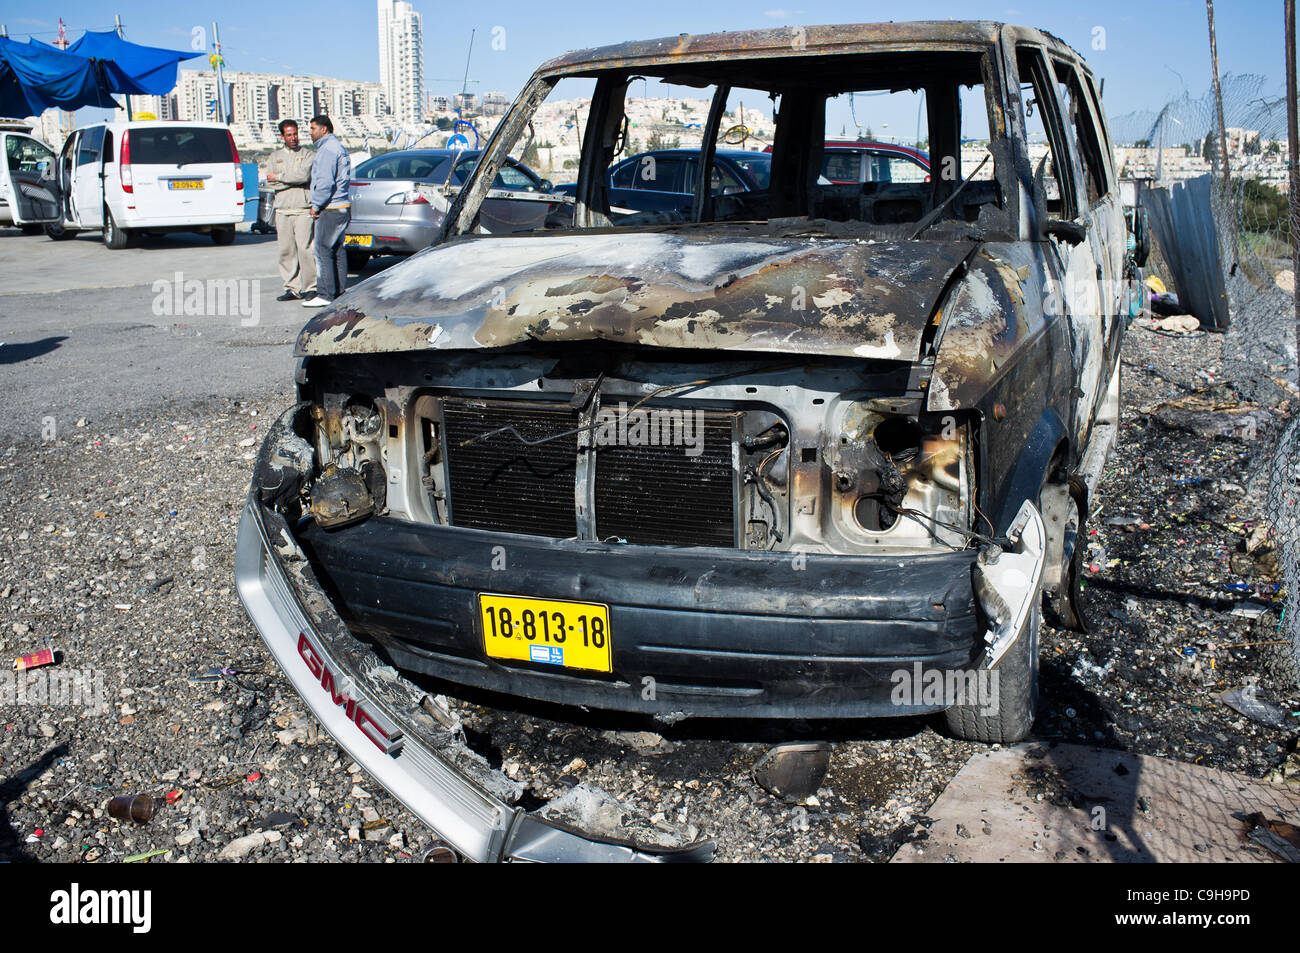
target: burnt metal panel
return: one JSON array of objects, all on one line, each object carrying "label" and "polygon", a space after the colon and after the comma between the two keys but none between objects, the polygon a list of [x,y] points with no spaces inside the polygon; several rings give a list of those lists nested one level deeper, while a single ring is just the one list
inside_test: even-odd
[{"label": "burnt metal panel", "polygon": [[468,238],[432,247],[349,291],[331,308],[312,318],[298,336],[298,356],[494,348],[530,342],[602,340],[669,348],[697,348],[819,354],[903,361],[918,360],[925,327],[952,273],[969,253],[969,245],[942,241],[875,242],[739,236],[734,230],[729,235],[641,233]]},{"label": "burnt metal panel", "polygon": [[1229,325],[1228,300],[1225,290],[1217,230],[1211,200],[1211,176],[1207,174],[1192,179],[1142,190],[1140,200],[1150,217],[1150,226],[1170,267],[1181,305],[1200,320],[1202,328],[1223,329]]}]

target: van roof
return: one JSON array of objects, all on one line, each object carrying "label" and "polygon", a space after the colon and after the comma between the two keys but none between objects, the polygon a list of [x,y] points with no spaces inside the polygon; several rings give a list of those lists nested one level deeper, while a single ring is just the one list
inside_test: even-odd
[{"label": "van roof", "polygon": [[1043,44],[1056,53],[1082,60],[1067,44],[1045,31],[993,21],[966,20],[962,21],[917,21],[776,27],[705,34],[682,34],[663,38],[629,42],[569,52],[545,62],[537,71],[540,75],[565,75],[603,69],[635,69],[642,67],[731,60],[748,60],[789,55],[796,40],[800,55],[862,53],[890,50],[916,50],[956,48],[980,49],[994,46],[1004,34]]},{"label": "van roof", "polygon": [[197,122],[173,120],[135,120],[131,121],[109,121],[85,124],[76,128],[79,130],[102,126],[117,132],[130,129],[163,127],[170,128],[211,128],[229,131],[229,127],[219,122]]}]

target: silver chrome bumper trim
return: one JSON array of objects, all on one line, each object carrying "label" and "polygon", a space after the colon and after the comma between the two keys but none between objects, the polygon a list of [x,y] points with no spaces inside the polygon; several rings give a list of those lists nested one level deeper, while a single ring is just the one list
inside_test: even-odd
[{"label": "silver chrome bumper trim", "polygon": [[[379,784],[467,859],[479,862],[518,861],[555,862],[654,862],[711,859],[712,844],[707,842],[675,852],[651,852],[628,845],[589,839],[510,805],[469,778],[411,731],[403,731],[403,722],[331,648],[303,606],[271,542],[256,500],[251,497],[240,520],[235,562],[236,585],[242,603],[285,675],[324,728]],[[303,558],[295,543],[286,537],[280,550]],[[325,604],[315,611],[323,618],[333,610]]]}]

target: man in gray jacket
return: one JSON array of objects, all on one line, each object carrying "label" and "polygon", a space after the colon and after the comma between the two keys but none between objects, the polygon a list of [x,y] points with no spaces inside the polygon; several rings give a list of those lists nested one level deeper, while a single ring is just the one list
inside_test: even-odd
[{"label": "man in gray jacket", "polygon": [[313,241],[314,220],[309,213],[308,190],[311,180],[313,152],[300,146],[298,123],[290,118],[279,122],[279,130],[285,146],[273,152],[267,160],[267,181],[271,183],[274,195],[275,222],[278,241],[280,272],[285,291],[276,300],[284,301],[314,297],[316,291],[317,269]]},{"label": "man in gray jacket", "polygon": [[350,217],[349,183],[352,176],[351,160],[346,150],[334,135],[331,120],[324,114],[311,119],[309,130],[316,147],[312,168],[310,203],[310,213],[315,222],[315,246],[318,271],[317,295],[301,303],[308,307],[319,307],[328,305],[345,290],[347,269],[344,240]]}]

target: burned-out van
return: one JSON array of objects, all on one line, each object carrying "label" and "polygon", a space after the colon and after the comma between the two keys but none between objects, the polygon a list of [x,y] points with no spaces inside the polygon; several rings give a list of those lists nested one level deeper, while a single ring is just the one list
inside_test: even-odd
[{"label": "burned-out van", "polygon": [[[1078,53],[1041,31],[984,21],[792,28],[668,38],[572,53],[542,65],[521,93],[453,202],[433,246],[350,290],[304,327],[297,341],[299,404],[282,415],[260,450],[238,543],[240,597],[277,659],[319,719],[368,771],[460,851],[472,858],[653,857],[656,851],[553,825],[512,805],[508,781],[459,744],[425,691],[401,673],[514,698],[680,718],[866,718],[935,712],[959,738],[1018,741],[1034,722],[1041,619],[1077,627],[1078,531],[1117,428],[1120,348],[1135,270],[1098,88]],[[646,116],[698,151],[697,169],[712,168],[719,148],[770,149],[770,173],[760,189],[728,190],[718,176],[694,175],[690,204],[640,212],[610,202],[610,168],[644,151]],[[481,213],[498,169],[542,138],[573,151],[571,208],[531,231],[491,234]],[[920,116],[914,143],[929,155],[929,175],[841,182],[823,176],[825,143],[895,97],[891,115]],[[582,110],[551,139],[546,104],[555,97]],[[900,691],[899,673],[924,673],[916,691]],[[637,167],[635,188],[666,170]]]}]

